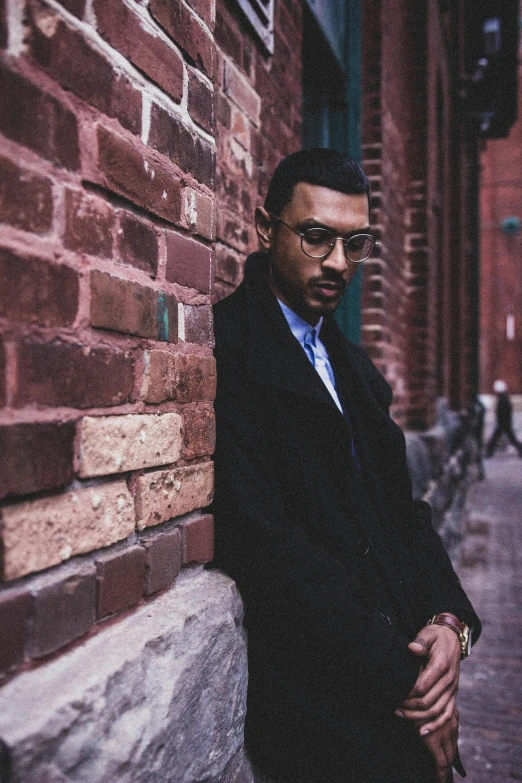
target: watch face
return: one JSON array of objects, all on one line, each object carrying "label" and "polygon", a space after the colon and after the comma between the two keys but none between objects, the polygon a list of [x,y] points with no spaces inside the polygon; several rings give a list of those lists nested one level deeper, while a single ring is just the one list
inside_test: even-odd
[{"label": "watch face", "polygon": [[464,658],[470,655],[471,648],[472,634],[471,630],[468,626],[464,626],[464,628],[460,635],[461,637],[461,641],[462,657]]}]

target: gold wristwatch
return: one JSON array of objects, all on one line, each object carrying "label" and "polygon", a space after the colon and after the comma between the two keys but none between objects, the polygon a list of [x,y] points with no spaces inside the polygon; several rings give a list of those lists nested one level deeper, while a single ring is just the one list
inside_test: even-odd
[{"label": "gold wristwatch", "polygon": [[461,660],[467,658],[470,653],[472,640],[471,637],[471,629],[464,623],[460,621],[453,615],[449,613],[440,613],[435,615],[432,619],[428,621],[428,624],[432,624],[446,626],[450,628],[458,635],[461,651]]}]

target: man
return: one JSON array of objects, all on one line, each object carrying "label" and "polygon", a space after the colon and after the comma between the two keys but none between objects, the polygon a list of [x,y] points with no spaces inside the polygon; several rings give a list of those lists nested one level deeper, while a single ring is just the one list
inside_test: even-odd
[{"label": "man", "polygon": [[487,445],[486,455],[489,459],[494,453],[501,435],[505,434],[511,444],[517,449],[519,457],[522,457],[522,444],[517,439],[513,430],[512,419],[512,405],[507,390],[507,384],[502,380],[495,380],[493,388],[497,395],[496,416],[496,427]]},{"label": "man", "polygon": [[391,389],[363,351],[342,336],[332,316],[361,261],[372,253],[374,242],[369,229],[369,184],[358,164],[331,150],[308,150],[287,157],[276,169],[263,208],[256,209],[256,228],[262,250],[247,259],[244,281],[235,293],[215,306],[216,357],[218,370],[215,516],[216,564],[236,579],[245,603],[245,625],[248,631],[249,679],[245,733],[248,752],[262,779],[283,783],[426,783],[450,779],[458,729],[458,714],[455,705],[460,659],[471,626],[476,636],[481,626],[430,523],[429,506],[412,501],[403,434],[388,416]]}]

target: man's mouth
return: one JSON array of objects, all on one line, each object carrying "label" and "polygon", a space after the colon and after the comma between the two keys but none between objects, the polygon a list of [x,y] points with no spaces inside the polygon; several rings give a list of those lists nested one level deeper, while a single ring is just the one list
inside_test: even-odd
[{"label": "man's mouth", "polygon": [[313,287],[320,295],[326,298],[335,298],[344,293],[345,287],[344,282],[325,281],[318,281],[314,282]]}]

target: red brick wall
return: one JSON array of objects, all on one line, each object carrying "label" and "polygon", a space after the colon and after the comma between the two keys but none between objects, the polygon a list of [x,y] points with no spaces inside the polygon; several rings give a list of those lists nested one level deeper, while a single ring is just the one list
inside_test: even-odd
[{"label": "red brick wall", "polygon": [[216,180],[217,214],[216,273],[215,298],[219,299],[232,292],[242,278],[243,263],[247,253],[257,249],[253,217],[255,207],[263,202],[272,172],[281,158],[301,147],[301,66],[302,6],[297,0],[281,0],[275,3],[274,36],[274,54],[270,56],[237,10],[223,0],[217,0],[215,36],[217,48],[217,169]]},{"label": "red brick wall", "polygon": [[214,5],[200,0],[111,0],[29,1],[25,11],[23,3],[0,3],[0,221],[0,408],[2,584],[0,590],[1,674],[49,654],[98,629],[101,620],[129,608],[171,585],[184,562],[206,562],[212,556],[212,518],[199,512],[212,496],[213,404],[215,381],[210,297],[213,275],[212,244],[215,232]]},{"label": "red brick wall", "polygon": [[[522,221],[522,67],[519,65],[519,88],[518,119],[506,139],[490,140],[481,156],[482,172],[481,203],[481,286],[480,305],[481,321],[480,388],[483,393],[491,393],[494,379],[506,380],[510,393],[522,394],[522,231],[511,237],[502,232],[501,224],[506,217],[513,216]],[[509,313],[515,316],[515,334],[512,340],[507,337],[506,320]]]}]

